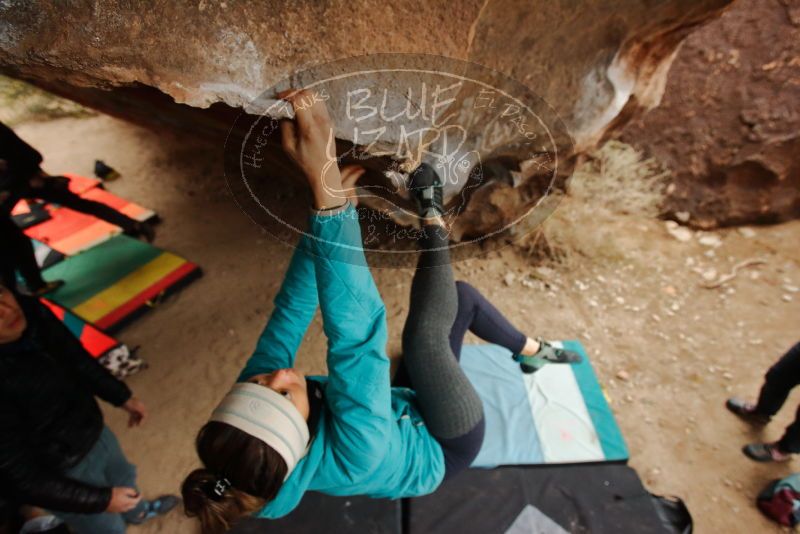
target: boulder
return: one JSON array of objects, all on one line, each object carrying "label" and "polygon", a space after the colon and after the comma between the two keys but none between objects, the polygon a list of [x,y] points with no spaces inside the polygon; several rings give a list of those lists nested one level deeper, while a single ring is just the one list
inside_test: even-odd
[{"label": "boulder", "polygon": [[[404,89],[422,68],[441,62],[449,75],[468,79],[471,85],[454,88],[452,100],[438,111],[455,125],[467,115],[484,119],[473,111],[482,95],[480,82],[503,88],[532,117],[516,120],[504,106],[502,127],[489,131],[486,120],[473,120],[458,153],[449,155],[441,164],[455,175],[448,192],[457,219],[454,237],[463,239],[492,235],[517,223],[537,206],[553,207],[540,199],[562,187],[578,156],[660,101],[669,68],[681,42],[696,28],[719,15],[731,0],[585,0],[577,10],[572,0],[459,0],[452,2],[349,0],[281,2],[200,2],[196,4],[161,2],[147,6],[116,0],[79,4],[10,0],[0,4],[0,70],[97,109],[152,126],[182,130],[195,136],[223,140],[241,111],[264,113],[277,87],[304,85],[320,73],[330,76],[345,68],[407,64],[417,69],[406,77],[387,81],[378,75],[363,74],[373,86],[388,88],[396,103],[405,97]],[[402,222],[407,199],[398,194],[397,179],[420,159],[420,147],[442,148],[451,141],[439,134],[423,136],[407,152],[388,154],[384,145],[365,143],[354,131],[346,102],[348,84],[332,84],[328,95],[340,143],[355,145],[371,173],[363,180],[377,192],[364,203],[373,207],[394,206],[391,219]],[[274,141],[261,154],[274,163],[266,172],[292,173]],[[537,121],[536,147],[523,150],[522,126]],[[388,131],[387,141],[404,140],[402,129]]]},{"label": "boulder", "polygon": [[666,215],[673,218],[679,213],[689,213],[689,218],[684,223],[700,228],[752,223],[772,223],[800,216],[800,57],[800,3],[780,0],[739,0],[720,17],[688,37],[673,62],[664,96],[659,107],[633,120],[621,133],[622,139],[653,155],[673,171],[674,177],[665,206]]}]

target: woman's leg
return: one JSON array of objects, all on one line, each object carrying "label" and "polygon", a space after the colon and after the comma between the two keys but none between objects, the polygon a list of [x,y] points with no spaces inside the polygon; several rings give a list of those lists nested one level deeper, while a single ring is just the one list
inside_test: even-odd
[{"label": "woman's leg", "polygon": [[429,225],[424,227],[423,247],[411,287],[410,306],[402,337],[404,361],[412,386],[416,392],[420,410],[431,433],[442,445],[445,452],[446,477],[469,465],[479,450],[483,438],[484,420],[481,400],[461,368],[450,344],[450,333],[457,314],[458,296],[449,260],[448,240],[442,227]]},{"label": "woman's leg", "polygon": [[456,287],[458,298],[458,308],[457,315],[450,333],[450,345],[457,359],[460,359],[461,349],[466,332],[470,331],[483,340],[507,348],[513,353],[521,353],[529,341],[528,337],[521,332],[474,287],[464,281],[456,281]]},{"label": "woman's leg", "polygon": [[[457,307],[456,317],[450,330],[449,339],[450,347],[456,359],[460,361],[462,346],[466,334],[469,330],[485,341],[504,347],[514,353],[524,353],[526,347],[535,342],[520,331],[474,287],[468,283],[460,280],[455,282],[458,302]],[[400,387],[413,387],[402,359],[393,380],[393,385]],[[531,354],[535,353],[534,349]]]},{"label": "woman's leg", "polygon": [[778,412],[785,402],[791,390],[800,383],[800,342],[798,342],[785,353],[778,362],[773,365],[766,374],[754,412],[760,415],[773,416]]}]

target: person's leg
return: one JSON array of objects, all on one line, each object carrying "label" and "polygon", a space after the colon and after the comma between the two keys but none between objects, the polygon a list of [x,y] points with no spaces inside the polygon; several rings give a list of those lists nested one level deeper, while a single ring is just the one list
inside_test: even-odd
[{"label": "person's leg", "polygon": [[30,240],[13,221],[10,216],[1,216],[0,221],[0,243],[2,243],[2,273],[3,280],[8,287],[12,288],[16,286],[16,277],[15,270],[19,270],[30,291],[36,291],[47,285],[42,277],[35,256],[33,246]]},{"label": "person's leg", "polygon": [[[782,358],[771,367],[765,376],[765,381],[761,389],[757,404],[740,398],[728,399],[726,406],[734,413],[746,420],[763,424],[768,422],[772,416],[778,412],[785,402],[790,392],[800,381],[800,343],[797,343],[784,354]],[[784,435],[779,441],[772,443],[753,443],[746,445],[743,449],[744,454],[754,460],[762,462],[781,461],[786,461],[790,459],[792,454],[800,453],[800,407],[794,422],[786,428]]]},{"label": "person's leg", "polygon": [[794,422],[787,427],[783,436],[777,443],[779,450],[784,453],[796,454],[800,453],[800,406],[798,406]]},{"label": "person's leg", "polygon": [[456,317],[450,332],[450,345],[457,359],[460,359],[460,354],[466,332],[470,331],[483,340],[507,348],[513,353],[521,353],[528,341],[527,336],[521,332],[475,288],[471,285],[463,281],[457,281],[456,286],[458,301],[458,305]]},{"label": "person's leg", "polygon": [[[109,456],[106,466],[105,475],[110,485],[117,487],[130,487],[138,489],[136,482],[136,467],[127,460],[115,435],[106,426],[103,437],[107,444]],[[127,524],[140,524],[158,515],[165,514],[178,504],[179,499],[172,495],[164,495],[152,500],[142,499],[136,507],[120,515]]]},{"label": "person's leg", "polygon": [[[127,460],[117,438],[109,428],[105,427],[101,436],[101,440],[105,442],[108,452],[108,459],[105,465],[105,477],[111,487],[130,487],[138,489],[136,482],[136,467]],[[124,521],[128,523],[142,519],[148,508],[148,502],[143,498],[136,507],[129,511],[121,514]]]},{"label": "person's leg", "polygon": [[136,220],[103,203],[85,199],[71,192],[66,184],[62,182],[61,177],[49,177],[42,180],[42,185],[37,187],[31,186],[29,190],[32,196],[67,207],[76,211],[92,215],[122,228],[127,234],[138,235],[142,230],[142,224]]},{"label": "person's leg", "polygon": [[409,312],[402,335],[404,361],[412,386],[416,393],[420,410],[430,432],[441,444],[445,453],[446,476],[451,476],[469,465],[479,450],[483,439],[484,425],[482,402],[463,371],[450,345],[450,333],[456,316],[458,296],[449,260],[448,240],[442,228],[430,225],[424,227],[423,247],[411,288]]},{"label": "person's leg", "polygon": [[[114,486],[107,478],[106,474],[111,452],[106,428],[84,459],[65,473],[69,477],[79,481],[101,487]],[[105,513],[93,514],[84,514],[53,511],[54,514],[65,522],[75,534],[95,534],[101,532],[105,534],[124,534],[126,530],[125,522],[120,514]]]},{"label": "person's leg", "polygon": [[772,366],[765,376],[765,381],[763,385],[754,411],[761,415],[772,416],[776,414],[783,405],[792,389],[800,383],[800,341],[784,354],[782,358]]},{"label": "person's leg", "polygon": [[[528,338],[518,330],[475,288],[464,281],[456,281],[457,303],[456,317],[450,330],[449,337],[450,347],[455,358],[460,361],[461,350],[466,333],[471,331],[483,340],[505,347],[514,353],[522,352],[528,342]],[[412,387],[404,361],[401,360],[393,380],[393,385],[397,387]]]}]

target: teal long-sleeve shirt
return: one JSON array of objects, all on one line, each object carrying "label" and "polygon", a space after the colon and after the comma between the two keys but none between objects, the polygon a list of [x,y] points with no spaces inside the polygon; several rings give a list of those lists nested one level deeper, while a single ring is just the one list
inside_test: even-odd
[{"label": "teal long-sleeve shirt", "polygon": [[349,203],[340,212],[311,215],[309,233],[300,239],[276,299],[275,307],[251,357],[239,377],[241,382],[254,375],[293,366],[297,350],[318,306],[321,310],[324,331],[328,340],[328,377],[315,377],[323,383],[325,399],[316,434],[305,457],[300,461],[275,498],[257,513],[258,517],[277,518],[286,515],[296,507],[307,489],[334,495],[362,495],[390,498],[424,495],[438,487],[444,475],[444,462],[441,447],[429,433],[416,406],[415,394],[408,388],[390,388],[389,361],[385,351],[387,336],[385,309],[364,256],[357,211]]}]

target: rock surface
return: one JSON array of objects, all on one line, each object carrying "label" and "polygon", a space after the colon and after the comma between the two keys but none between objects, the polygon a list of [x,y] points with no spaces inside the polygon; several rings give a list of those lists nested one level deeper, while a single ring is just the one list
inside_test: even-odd
[{"label": "rock surface", "polygon": [[688,37],[673,63],[664,97],[659,107],[630,123],[624,130],[622,139],[654,155],[674,172],[675,180],[666,205],[667,215],[676,218],[682,211],[690,214],[687,224],[701,228],[748,223],[772,223],[800,216],[800,61],[800,4],[795,0],[739,0],[719,18]]},{"label": "rock surface", "polygon": [[[0,5],[0,70],[101,110],[146,124],[183,129],[192,135],[222,139],[238,109],[246,106],[266,89],[312,65],[356,55],[383,52],[438,55],[469,61],[506,74],[540,96],[563,122],[572,139],[556,141],[558,156],[560,177],[570,174],[575,157],[643,111],[659,102],[676,49],[690,32],[721,13],[731,0],[617,0],[611,8],[606,0],[586,0],[577,11],[570,0],[528,2],[521,0],[463,0],[447,3],[400,0],[388,3],[373,0],[236,3],[201,2],[194,6],[164,2],[143,9],[136,4],[114,0],[69,6],[40,1],[11,0]],[[466,209],[461,210],[456,236],[486,234],[513,222],[547,190],[534,160],[500,161],[517,175],[494,173],[502,178],[471,195]],[[489,151],[475,150],[476,137],[463,151],[476,152],[485,162]],[[332,113],[337,124],[347,121],[341,108]],[[358,142],[350,134],[338,131],[341,139]],[[386,188],[388,177],[372,177]],[[333,94],[331,100],[338,103],[342,95]]]}]

